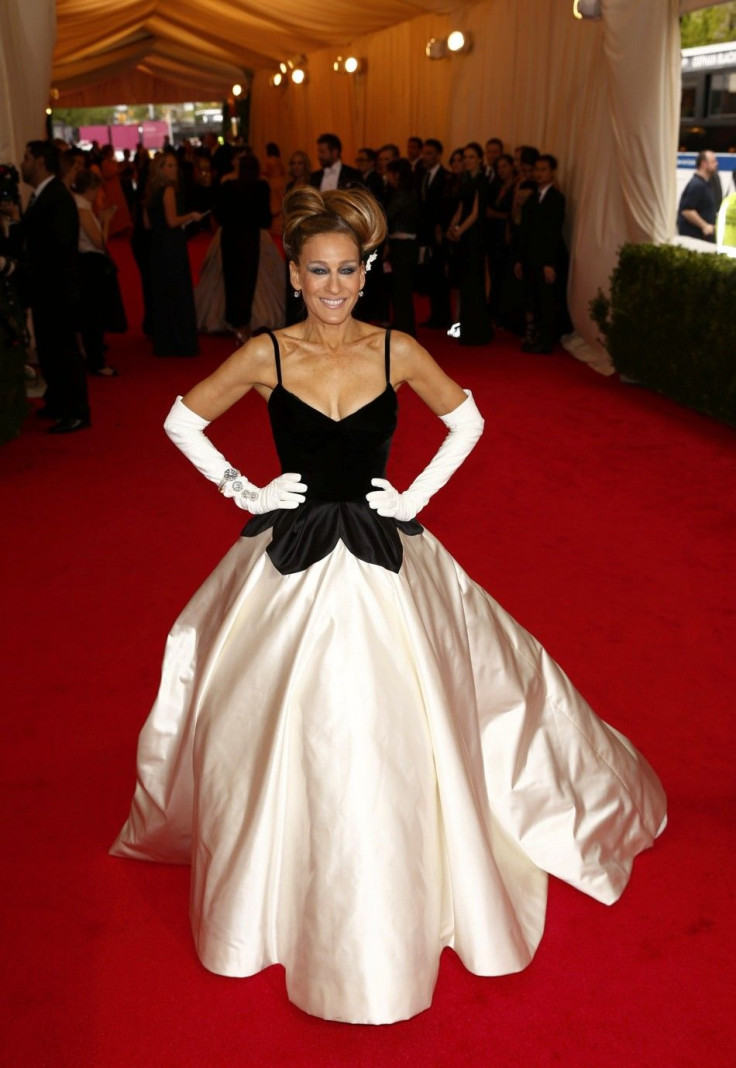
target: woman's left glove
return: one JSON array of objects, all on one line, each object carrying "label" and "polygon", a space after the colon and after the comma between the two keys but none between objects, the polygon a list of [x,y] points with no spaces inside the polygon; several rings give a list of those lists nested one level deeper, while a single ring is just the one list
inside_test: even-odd
[{"label": "woman's left glove", "polygon": [[387,479],[373,478],[370,483],[378,488],[365,496],[369,504],[379,515],[405,521],[413,519],[436,491],[443,487],[472,450],[482,434],[484,422],[470,391],[464,390],[468,398],[453,411],[440,417],[449,431],[438,451],[425,469],[403,494],[396,490]]}]

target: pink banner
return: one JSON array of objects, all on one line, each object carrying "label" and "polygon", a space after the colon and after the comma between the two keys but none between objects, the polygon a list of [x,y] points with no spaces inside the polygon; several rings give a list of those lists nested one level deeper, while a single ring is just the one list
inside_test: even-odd
[{"label": "pink banner", "polygon": [[79,127],[79,137],[80,141],[97,141],[100,146],[109,143],[109,127],[106,125],[92,125],[88,126],[83,126]]},{"label": "pink banner", "polygon": [[114,125],[110,128],[111,138],[111,142],[117,151],[121,151],[126,148],[134,152],[139,141],[141,140],[139,124],[126,124],[124,125]]},{"label": "pink banner", "polygon": [[169,129],[168,124],[164,121],[160,121],[146,120],[141,125],[142,135],[141,139],[144,146],[149,149],[161,150],[164,144],[164,139],[169,133]]}]

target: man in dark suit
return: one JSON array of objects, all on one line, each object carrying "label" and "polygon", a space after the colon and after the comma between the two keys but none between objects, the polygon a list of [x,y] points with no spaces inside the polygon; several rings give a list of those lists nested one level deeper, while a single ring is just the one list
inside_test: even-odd
[{"label": "man in dark suit", "polygon": [[375,150],[367,147],[359,148],[356,158],[357,169],[361,172],[361,179],[366,188],[382,203],[385,198],[385,183],[376,169],[377,154]]},{"label": "man in dark suit", "polygon": [[567,269],[567,251],[562,234],[565,212],[565,196],[553,185],[558,162],[553,155],[541,154],[535,165],[536,192],[530,195],[522,210],[519,241],[514,269],[516,277],[524,280],[525,308],[527,320],[527,336],[521,347],[524,352],[549,353],[560,336],[560,324],[566,317],[564,286]]},{"label": "man in dark suit", "polygon": [[91,426],[84,362],[76,340],[78,303],[80,298],[78,253],[79,219],[77,207],[70,193],[58,176],[58,154],[51,142],[31,141],[27,145],[21,166],[22,179],[34,190],[20,225],[27,261],[27,291],[32,312],[35,338],[40,367],[46,383],[45,406],[40,412],[55,421],[49,433],[61,435]]},{"label": "man in dark suit", "polygon": [[421,217],[421,228],[419,238],[420,257],[426,270],[427,290],[430,302],[430,316],[421,326],[446,330],[451,324],[450,292],[446,271],[443,236],[443,200],[449,173],[442,165],[443,145],[438,139],[430,138],[424,141],[422,149],[422,175],[419,190]]},{"label": "man in dark suit", "polygon": [[327,133],[320,136],[317,140],[317,156],[322,167],[310,175],[309,184],[323,192],[328,190],[356,186],[363,186],[362,174],[356,169],[343,164],[341,157],[342,147],[340,139],[335,134]]}]

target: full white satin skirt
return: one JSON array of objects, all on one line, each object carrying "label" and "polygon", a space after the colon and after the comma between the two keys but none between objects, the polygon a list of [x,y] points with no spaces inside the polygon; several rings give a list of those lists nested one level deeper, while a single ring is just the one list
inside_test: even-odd
[{"label": "full white satin skirt", "polygon": [[484,976],[518,971],[530,962],[543,932],[548,871],[604,902],[613,902],[626,886],[634,856],[650,845],[665,823],[665,798],[655,773],[625,738],[599,720],[538,643],[472,581],[427,531],[403,540],[405,559],[399,575],[355,559],[340,542],[329,557],[298,574],[281,576],[265,554],[271,533],[239,540],[189,603],[169,635],[159,696],[139,739],[138,782],[130,816],[112,850],[117,855],[192,864],[191,918],[197,950],[207,969],[242,977],[279,961],[285,966],[290,999],[313,1015],[352,1022],[385,1023],[409,1017],[430,1005],[442,946],[452,946],[470,970]]}]

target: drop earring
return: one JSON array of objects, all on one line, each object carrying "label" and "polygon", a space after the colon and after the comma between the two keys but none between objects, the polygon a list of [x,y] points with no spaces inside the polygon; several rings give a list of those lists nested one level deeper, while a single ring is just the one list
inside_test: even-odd
[{"label": "drop earring", "polygon": [[301,295],[301,291],[298,289],[294,289],[293,294],[295,298],[299,298]]},{"label": "drop earring", "polygon": [[358,297],[362,297],[364,295],[364,291],[362,288],[358,293]]}]

